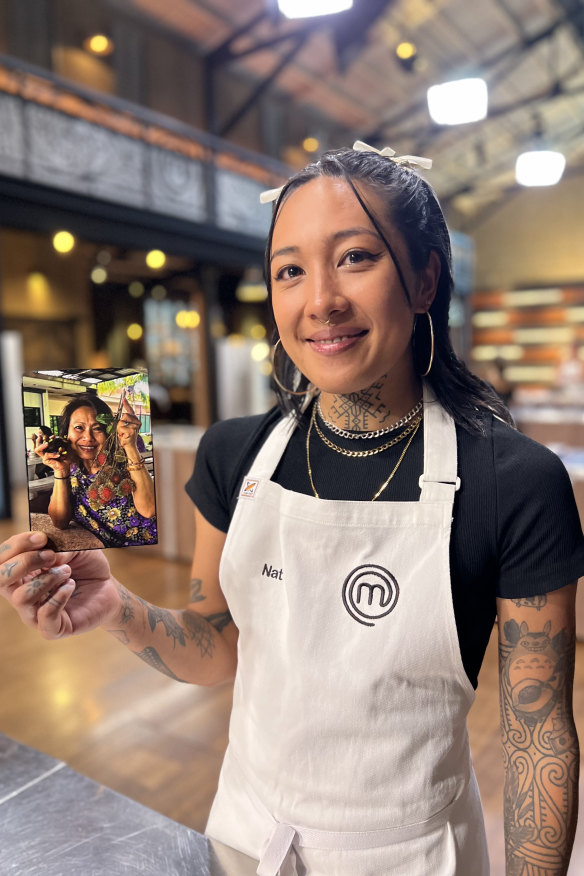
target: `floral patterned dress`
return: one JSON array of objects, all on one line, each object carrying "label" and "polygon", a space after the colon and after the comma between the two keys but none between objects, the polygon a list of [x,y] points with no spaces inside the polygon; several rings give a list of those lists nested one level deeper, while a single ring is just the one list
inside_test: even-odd
[{"label": "floral patterned dress", "polygon": [[156,516],[149,518],[143,516],[136,510],[133,499],[134,484],[127,473],[113,472],[111,477],[106,482],[96,483],[97,474],[88,474],[74,463],[71,468],[71,480],[73,517],[76,522],[93,533],[108,547],[116,547],[151,544],[157,544],[157,529]]}]

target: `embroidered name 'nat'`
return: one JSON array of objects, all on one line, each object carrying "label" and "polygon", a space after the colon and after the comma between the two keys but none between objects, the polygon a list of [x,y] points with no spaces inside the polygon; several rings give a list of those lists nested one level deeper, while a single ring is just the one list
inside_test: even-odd
[{"label": "embroidered name 'nat'", "polygon": [[264,562],[262,573],[262,577],[263,576],[280,580],[283,580],[283,570],[271,566]]}]

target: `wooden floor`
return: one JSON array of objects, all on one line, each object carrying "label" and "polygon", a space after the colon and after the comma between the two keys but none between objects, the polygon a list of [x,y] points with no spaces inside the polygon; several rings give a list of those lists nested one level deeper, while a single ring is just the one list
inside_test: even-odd
[{"label": "wooden floor", "polygon": [[[21,624],[6,602],[0,599],[0,665],[4,666],[0,704],[0,731],[64,761],[83,774],[199,831],[203,831],[227,740],[227,728],[231,697],[230,685],[209,689],[181,685],[155,672],[100,630],[83,637],[55,643],[46,642]],[[469,723],[476,770],[483,800],[492,864],[492,876],[504,876],[501,791],[502,773],[498,725],[496,642],[492,636]],[[186,600],[189,570],[185,564],[167,562],[148,554],[148,548],[106,552],[115,575],[142,596],[169,607],[180,607]],[[578,645],[575,706],[580,736],[584,741],[584,643]],[[16,495],[13,522],[0,522],[0,541],[13,532],[28,529],[24,496]],[[584,873],[584,817],[578,831],[570,875]]]}]

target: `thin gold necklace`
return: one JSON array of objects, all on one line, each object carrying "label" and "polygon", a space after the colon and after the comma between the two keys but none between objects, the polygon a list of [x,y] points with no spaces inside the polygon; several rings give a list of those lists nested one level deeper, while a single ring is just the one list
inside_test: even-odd
[{"label": "thin gold necklace", "polygon": [[[370,501],[375,501],[387,487],[393,478],[405,456],[419,427],[422,418],[420,417],[411,431],[411,434],[397,462],[389,476],[376,492]],[[310,451],[309,446],[310,436],[314,419],[314,408],[306,439],[306,453],[308,473],[312,490],[315,498],[321,498],[315,487],[310,460]]]},{"label": "thin gold necklace", "polygon": [[365,458],[376,455],[388,449],[398,443],[410,434],[420,423],[422,416],[421,414],[411,421],[403,431],[390,440],[379,446],[369,450],[358,450],[360,451],[349,450],[338,445],[325,436],[318,424],[316,417],[316,405],[313,407],[311,419],[310,428],[314,427],[321,440],[331,449],[338,453],[351,458]]}]

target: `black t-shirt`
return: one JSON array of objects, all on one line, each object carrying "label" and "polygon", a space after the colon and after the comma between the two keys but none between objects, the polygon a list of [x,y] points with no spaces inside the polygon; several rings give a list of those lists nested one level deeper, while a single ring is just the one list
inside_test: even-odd
[{"label": "black t-shirt", "polygon": [[[475,686],[496,613],[496,597],[518,599],[557,590],[584,575],[584,539],[569,477],[560,459],[554,453],[494,417],[485,414],[483,436],[457,427],[458,473],[462,484],[455,498],[450,550],[453,603],[462,658],[471,683]],[[217,422],[205,433],[198,449],[194,471],[186,486],[187,493],[210,524],[226,533],[233,513],[242,481],[264,441],[282,416],[276,407],[266,414]],[[370,501],[395,465],[405,445],[405,441],[366,459],[348,458],[328,448],[313,431],[310,438],[310,462],[316,488],[321,498]],[[272,479],[286,489],[313,495],[307,468],[306,443],[308,420],[307,413],[292,435]],[[378,501],[418,501],[420,493],[418,482],[423,470],[423,428],[419,429],[388,488],[380,496]],[[383,444],[389,436],[368,442],[343,439],[331,434],[334,443],[353,450]]]}]

